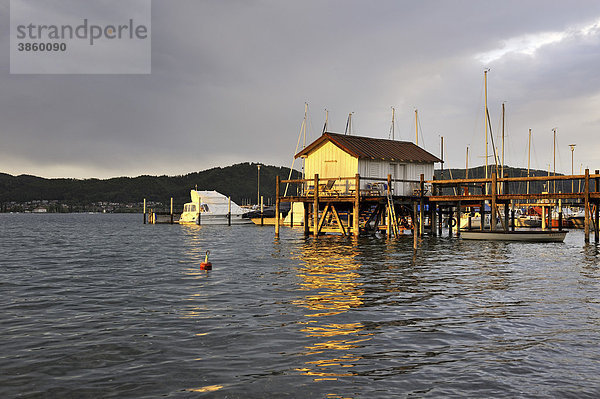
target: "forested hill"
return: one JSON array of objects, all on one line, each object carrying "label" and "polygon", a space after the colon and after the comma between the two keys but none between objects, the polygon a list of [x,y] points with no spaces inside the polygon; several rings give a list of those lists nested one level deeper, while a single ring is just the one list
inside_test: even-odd
[{"label": "forested hill", "polygon": [[[27,175],[14,176],[0,173],[0,211],[25,211],[41,207],[50,212],[89,211],[141,211],[141,203],[145,197],[150,206],[157,208],[168,205],[172,196],[176,210],[180,210],[185,202],[190,200],[190,190],[196,188],[200,190],[215,190],[227,196],[240,205],[257,202],[257,187],[258,169],[256,163],[243,163],[221,168],[220,167],[179,176],[155,176],[123,177],[107,179],[48,179]],[[260,174],[260,192],[267,204],[274,203],[276,175],[287,180],[290,169],[283,167],[261,165]],[[443,179],[465,177],[465,169],[443,170]],[[527,175],[526,169],[506,167],[505,172],[511,177],[522,177]],[[538,193],[547,190],[544,181],[530,183],[530,193]],[[485,177],[484,167],[469,168],[469,178]],[[570,182],[557,182],[557,191],[569,192],[571,187]],[[510,190],[525,192],[525,183],[513,183]],[[530,176],[547,176],[547,171],[531,170]],[[442,170],[435,170],[436,179],[442,178]],[[294,171],[292,178],[296,179],[300,178],[300,172]],[[574,189],[578,189],[576,181]]]},{"label": "forested hill", "polygon": [[[139,203],[145,198],[149,201],[168,204],[172,196],[178,208],[190,200],[190,190],[196,188],[200,190],[215,190],[227,196],[231,196],[233,201],[239,204],[257,201],[258,168],[256,163],[242,163],[222,168],[218,167],[199,172],[178,176],[156,176],[122,177],[107,179],[49,179],[26,175],[14,176],[0,173],[0,205],[4,211],[11,210],[11,205],[42,201],[61,205],[71,210],[80,209],[82,205],[96,204],[101,202],[126,204]],[[267,202],[274,202],[276,175],[287,180],[290,168],[261,165],[260,172],[260,192]],[[300,173],[295,170],[292,178],[299,178]]]}]

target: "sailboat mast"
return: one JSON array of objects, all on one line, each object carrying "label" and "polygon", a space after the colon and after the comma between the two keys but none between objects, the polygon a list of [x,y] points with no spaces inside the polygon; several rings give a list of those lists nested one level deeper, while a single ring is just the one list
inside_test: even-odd
[{"label": "sailboat mast", "polygon": [[345,133],[345,135],[352,135],[352,112],[350,112],[348,116],[346,128]]},{"label": "sailboat mast", "polygon": [[441,136],[440,159],[442,160],[441,165],[441,178],[443,181],[444,171],[444,140],[443,136]]},{"label": "sailboat mast", "polygon": [[416,138],[415,143],[418,147],[418,109],[415,109],[415,136]]},{"label": "sailboat mast", "polygon": [[[505,128],[505,104],[503,101],[502,106],[502,137],[501,158],[501,175],[500,177],[504,178],[504,148]],[[504,183],[501,183],[501,193],[503,193],[504,185]]]},{"label": "sailboat mast", "polygon": [[[306,146],[306,128],[307,120],[308,104],[306,101],[305,103],[304,118],[302,124],[301,131],[301,135],[303,138],[303,144],[302,148],[303,150]],[[305,162],[303,157],[302,174],[302,179],[305,179]]]},{"label": "sailboat mast", "polygon": [[307,118],[308,108],[308,104],[309,103],[305,102],[305,107],[303,123],[303,150],[306,146],[306,130]]},{"label": "sailboat mast", "polygon": [[328,120],[328,111],[329,110],[325,109],[325,121],[322,134],[323,133],[327,132]]},{"label": "sailboat mast", "polygon": [[[484,81],[485,103],[484,121],[485,129],[485,178],[488,179],[488,116],[487,93],[487,75],[489,68],[484,71]],[[487,196],[488,190],[488,182],[485,185],[485,192]]]},{"label": "sailboat mast", "polygon": [[[530,159],[531,141],[531,129],[529,129],[528,149],[528,157],[527,176],[529,179],[530,176]],[[530,183],[529,180],[527,182],[527,194],[529,194]]]},{"label": "sailboat mast", "polygon": [[467,145],[466,150],[466,162],[465,175],[465,179],[468,179],[468,173],[469,165],[468,161],[469,155],[469,148]]},{"label": "sailboat mast", "polygon": [[[553,130],[553,176],[556,176],[556,128],[551,129]],[[553,192],[556,193],[556,182],[554,179],[553,184]]]},{"label": "sailboat mast", "polygon": [[395,132],[395,109],[394,107],[390,107],[392,108],[392,116],[391,127],[390,132],[391,130],[391,139],[394,140]]},{"label": "sailboat mast", "polygon": [[501,174],[503,178],[504,176],[504,149],[505,129],[505,105],[506,104],[502,103],[502,149],[501,158],[502,156],[501,163]]}]

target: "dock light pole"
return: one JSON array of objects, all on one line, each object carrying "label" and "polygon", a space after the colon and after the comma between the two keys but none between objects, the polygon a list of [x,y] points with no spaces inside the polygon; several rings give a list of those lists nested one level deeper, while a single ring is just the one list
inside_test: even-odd
[{"label": "dock light pole", "polygon": [[[569,144],[570,150],[571,148],[572,158],[572,169],[571,174],[574,175],[574,149],[576,145],[577,144]],[[571,191],[573,194],[574,190],[574,183],[572,178],[571,180],[572,184],[572,189]]]},{"label": "dock light pole", "polygon": [[260,204],[260,171],[261,165],[259,164],[257,165],[258,171],[257,188],[257,204]]}]

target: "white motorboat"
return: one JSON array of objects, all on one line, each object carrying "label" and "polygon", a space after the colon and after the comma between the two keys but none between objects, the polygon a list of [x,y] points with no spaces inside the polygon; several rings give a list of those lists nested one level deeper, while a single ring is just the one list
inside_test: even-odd
[{"label": "white motorboat", "polygon": [[[185,203],[179,222],[181,224],[216,225],[241,224],[252,224],[252,221],[245,215],[250,211],[239,206],[227,197],[215,191],[205,191],[191,190],[191,202]],[[229,223],[229,211],[231,220]]]}]

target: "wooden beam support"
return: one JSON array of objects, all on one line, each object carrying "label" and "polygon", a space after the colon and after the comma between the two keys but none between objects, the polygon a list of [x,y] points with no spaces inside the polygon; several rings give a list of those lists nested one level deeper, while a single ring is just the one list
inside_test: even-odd
[{"label": "wooden beam support", "polygon": [[[595,242],[598,243],[600,239],[600,225],[599,227],[600,219],[600,201],[598,201],[595,205],[594,225],[595,235]],[[600,177],[595,177],[595,191],[596,193],[600,191]],[[599,170],[595,170],[595,175],[599,175],[600,171]]]},{"label": "wooden beam support", "polygon": [[356,173],[355,178],[355,194],[353,210],[353,236],[358,237],[360,233],[359,228],[360,228],[359,224],[360,204],[360,175]]},{"label": "wooden beam support", "polygon": [[336,209],[332,203],[331,205],[331,209],[334,216],[342,233],[342,235],[347,236],[345,228],[342,222]]},{"label": "wooden beam support", "polygon": [[323,212],[320,218],[318,223],[317,234],[319,234],[320,233],[325,220],[328,214],[329,209],[330,205],[330,202],[327,202]]}]

